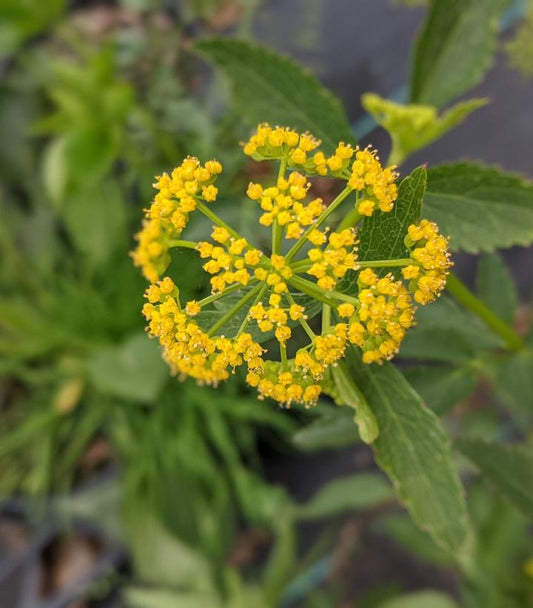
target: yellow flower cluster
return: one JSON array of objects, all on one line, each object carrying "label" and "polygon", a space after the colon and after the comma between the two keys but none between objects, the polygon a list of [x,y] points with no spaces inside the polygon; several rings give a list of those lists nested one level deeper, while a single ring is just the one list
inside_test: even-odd
[{"label": "yellow flower cluster", "polygon": [[150,286],[144,294],[148,301],[143,308],[143,312],[148,322],[148,328],[150,335],[157,337],[163,347],[164,357],[173,372],[181,377],[192,377],[205,384],[215,385],[229,377],[228,368],[234,369],[246,362],[249,371],[259,371],[263,368],[262,349],[247,332],[234,339],[228,339],[223,336],[211,337],[191,318],[198,313],[198,303],[193,301],[187,303],[183,311],[180,305],[178,291],[173,282],[168,276],[161,281]]},{"label": "yellow flower cluster", "polygon": [[213,184],[217,175],[222,172],[222,165],[216,160],[209,161],[202,165],[196,157],[188,157],[169,174],[165,173],[157,177],[153,187],[158,191],[146,214],[147,220],[143,223],[143,228],[135,237],[139,244],[132,254],[134,264],[142,269],[144,275],[150,282],[155,282],[167,268],[170,261],[168,253],[171,239],[178,238],[187,225],[190,213],[196,209],[199,198],[207,202],[215,201],[219,190]]},{"label": "yellow flower cluster", "polygon": [[138,242],[138,246],[131,254],[135,266],[141,268],[146,279],[151,282],[156,282],[166,269],[170,263],[169,246],[169,242],[175,230],[168,222],[165,222],[158,218],[153,219],[147,219],[143,221],[143,227],[141,231],[134,236]]},{"label": "yellow flower cluster", "polygon": [[[281,162],[274,186],[251,182],[246,193],[261,209],[259,224],[273,227],[268,246],[254,245],[222,220],[206,203],[216,200],[218,192],[214,182],[223,167],[215,160],[202,164],[195,158],[187,158],[172,173],[159,176],[155,185],[158,191],[147,213],[133,257],[151,283],[143,310],[150,334],[159,339],[165,358],[174,373],[181,377],[191,377],[202,383],[214,385],[228,378],[237,367],[245,366],[247,383],[256,389],[261,398],[273,398],[286,407],[295,402],[310,406],[318,400],[328,369],[342,360],[349,345],[360,347],[364,363],[382,362],[396,354],[408,328],[414,324],[414,301],[424,305],[441,292],[450,263],[446,239],[439,235],[436,225],[424,220],[409,227],[405,242],[410,258],[398,260],[358,261],[356,218],[371,215],[375,210],[390,211],[397,196],[395,168],[383,168],[374,150],[362,150],[340,142],[332,156],[326,156],[313,136],[286,128],[261,124],[243,149],[256,160],[275,159]],[[211,294],[200,300],[181,302],[179,290],[169,277],[160,280],[170,261],[169,251],[174,247],[187,247],[201,258],[203,270],[210,276]],[[310,195],[308,177],[319,174],[344,180],[346,187],[328,206]],[[204,214],[213,225],[209,241],[194,242],[181,239],[192,212]],[[334,231],[330,222],[339,206],[349,197],[355,198],[356,214],[350,213]],[[344,293],[341,281],[350,272],[356,273],[357,291]],[[374,268],[388,266],[402,266],[400,279],[390,274],[381,277]],[[318,308],[315,304],[324,305],[321,327],[310,319]],[[298,339],[298,349],[290,345]]]},{"label": "yellow flower cluster", "polygon": [[360,215],[371,216],[377,207],[384,212],[390,212],[397,197],[397,187],[395,183],[398,176],[393,167],[383,168],[375,151],[368,148],[364,150],[356,150],[355,159],[351,167],[351,173],[348,183],[349,187],[356,191],[364,193],[364,197],[359,203],[357,208]]},{"label": "yellow flower cluster", "polygon": [[359,286],[358,303],[357,307],[352,309],[348,303],[340,306],[338,312],[340,316],[350,316],[348,335],[349,341],[362,349],[364,363],[371,363],[389,359],[397,352],[408,328],[412,326],[414,321],[414,310],[409,292],[401,281],[394,280],[392,274],[381,278],[369,267],[360,272],[358,279]]},{"label": "yellow flower cluster", "polygon": [[257,160],[274,159],[286,158],[290,166],[305,165],[308,161],[308,154],[317,148],[322,143],[308,133],[300,134],[290,128],[282,127],[272,127],[266,123],[263,123],[258,126],[255,132],[244,146],[244,153]]},{"label": "yellow flower cluster", "polygon": [[264,212],[260,218],[260,223],[265,226],[271,226],[275,221],[280,226],[284,227],[286,239],[298,239],[302,234],[305,227],[310,226],[325,209],[321,198],[317,198],[309,202],[304,202],[310,185],[307,181],[306,177],[297,172],[292,172],[287,179],[279,178],[276,185],[264,189],[259,183],[250,183],[247,193],[252,200],[257,200]]},{"label": "yellow flower cluster", "polygon": [[[244,152],[257,160],[282,159],[286,162],[288,167],[296,167],[311,175],[315,174],[346,179],[349,187],[363,195],[356,205],[360,215],[371,216],[377,208],[384,212],[390,212],[397,197],[397,187],[395,183],[398,176],[394,167],[383,168],[375,151],[368,147],[363,150],[340,141],[333,155],[327,156],[321,151],[314,151],[321,143],[308,134],[300,135],[289,129],[280,127],[272,127],[265,123],[259,126],[248,142],[244,146]],[[256,184],[251,184],[252,189],[248,195],[255,200],[259,199],[261,191]],[[310,152],[315,153],[309,157]]]},{"label": "yellow flower cluster", "polygon": [[325,233],[315,229],[308,235],[308,240],[315,245],[324,245],[327,241],[327,246],[323,249],[316,247],[309,250],[308,257],[312,264],[307,273],[317,279],[317,284],[320,288],[328,291],[333,289],[339,280],[343,278],[349,270],[357,269],[356,258],[356,238],[354,229],[346,229],[340,232],[332,232],[327,239]]},{"label": "yellow flower cluster", "polygon": [[304,307],[297,304],[288,302],[288,307],[282,307],[282,296],[278,293],[272,293],[269,298],[268,304],[266,307],[260,302],[250,307],[249,314],[250,318],[256,321],[261,332],[270,332],[275,329],[275,336],[280,344],[285,344],[290,338],[292,334],[291,330],[288,324],[289,319],[295,321],[306,318]]},{"label": "yellow flower cluster", "polygon": [[448,249],[448,239],[439,234],[438,226],[434,223],[427,220],[421,220],[418,224],[409,226],[405,242],[407,247],[411,249],[410,256],[414,263],[402,269],[402,276],[409,281],[409,288],[414,294],[414,299],[420,304],[425,305],[435,300],[446,286],[446,277],[451,264],[450,255]]},{"label": "yellow flower cluster", "polygon": [[245,238],[234,238],[225,227],[213,227],[211,238],[222,246],[217,246],[207,242],[199,242],[196,247],[201,258],[209,258],[202,268],[209,274],[214,275],[211,279],[212,289],[214,293],[222,292],[226,286],[236,283],[245,286],[249,284],[254,269],[261,262],[262,252],[250,246]]}]

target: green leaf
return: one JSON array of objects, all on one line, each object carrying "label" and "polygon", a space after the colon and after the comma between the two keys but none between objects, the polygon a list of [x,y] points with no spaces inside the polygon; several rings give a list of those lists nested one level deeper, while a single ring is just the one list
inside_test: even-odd
[{"label": "green leaf", "polygon": [[411,101],[415,103],[433,105],[440,108],[475,85],[479,83],[491,65],[495,48],[497,29],[497,17],[503,6],[502,0],[433,0],[426,20],[415,46],[411,70]]},{"label": "green leaf", "polygon": [[457,608],[457,605],[451,597],[443,593],[435,591],[420,591],[399,597],[380,605],[379,608]]},{"label": "green leaf", "polygon": [[295,514],[298,519],[303,520],[318,519],[357,509],[367,509],[375,507],[393,499],[394,494],[390,485],[382,476],[371,473],[362,473],[333,480],[318,491],[307,503],[295,507]]},{"label": "green leaf", "polygon": [[478,264],[477,283],[478,296],[493,312],[509,325],[513,323],[518,305],[518,297],[515,285],[513,279],[509,270],[499,255],[495,253],[493,254],[486,254],[481,257]]},{"label": "green leaf", "polygon": [[380,519],[377,523],[380,529],[391,535],[395,542],[405,547],[408,551],[424,561],[441,566],[453,566],[453,560],[449,554],[435,544],[428,535],[419,530],[406,514],[393,514]]},{"label": "green leaf", "polygon": [[419,396],[395,367],[387,363],[380,365],[364,365],[356,351],[352,348],[347,355],[355,379],[375,414],[380,428],[380,435],[372,445],[379,465],[387,474],[393,483],[399,497],[404,503],[415,523],[429,534],[438,545],[453,554],[459,561],[467,559],[471,549],[471,535],[461,483],[454,467],[448,438],[437,418],[423,403]]},{"label": "green leaf", "polygon": [[330,368],[331,382],[325,385],[324,390],[331,395],[337,405],[352,407],[355,411],[354,421],[358,428],[360,438],[366,443],[370,444],[379,436],[379,427],[375,417],[364,396],[348,373],[343,363],[337,365]]},{"label": "green leaf", "polygon": [[533,350],[525,349],[516,353],[507,354],[496,357],[487,365],[486,369],[495,386],[500,397],[504,400],[506,404],[517,409],[533,411]]},{"label": "green leaf", "polygon": [[422,366],[404,370],[404,374],[411,385],[421,396],[429,407],[438,414],[441,415],[454,406],[469,397],[476,388],[477,380],[473,370],[467,367],[437,366]]},{"label": "green leaf", "polygon": [[462,122],[470,113],[488,103],[488,99],[474,99],[458,103],[440,116],[435,106],[414,104],[404,105],[385,99],[374,93],[367,93],[362,96],[362,103],[365,109],[373,116],[377,123],[384,127],[388,132],[392,140],[392,151],[388,163],[397,165],[401,164],[410,154],[428,145]]},{"label": "green leaf", "polygon": [[398,192],[398,197],[391,212],[385,213],[377,211],[370,217],[364,219],[359,235],[360,240],[359,247],[359,257],[362,261],[369,260],[395,259],[408,257],[409,254],[404,242],[408,227],[417,221],[420,215],[422,199],[426,186],[426,168],[421,166],[417,168],[408,176],[401,181]]},{"label": "green leaf", "polygon": [[78,191],[66,199],[61,207],[60,212],[70,236],[76,247],[83,253],[87,255],[89,264],[104,264],[117,249],[124,247],[126,240],[126,211],[124,199],[117,184],[109,180]]},{"label": "green leaf", "polygon": [[437,167],[428,171],[428,182],[423,211],[424,216],[436,222],[443,234],[450,236],[450,247],[454,250],[463,250],[471,253],[486,252],[515,245],[528,245],[533,243],[533,184],[511,174],[477,164],[461,162],[455,164]]},{"label": "green leaf", "polygon": [[356,427],[353,421],[353,414],[346,410],[334,407],[325,415],[318,418],[309,424],[297,431],[292,437],[292,442],[295,447],[301,450],[308,451],[330,449],[338,449],[358,442],[359,438]]},{"label": "green leaf", "polygon": [[533,448],[529,445],[510,445],[506,446],[474,438],[464,438],[456,441],[454,445],[474,463],[486,479],[490,481],[507,497],[510,502],[524,513],[529,519],[533,518]]},{"label": "green leaf", "polygon": [[156,399],[163,387],[168,377],[168,368],[162,360],[159,347],[155,341],[149,340],[145,333],[138,333],[126,340],[121,346],[104,349],[96,353],[89,362],[88,371],[90,377],[96,388],[104,393],[120,398],[143,402],[150,402]]},{"label": "green leaf", "polygon": [[142,580],[155,585],[171,586],[208,594],[213,592],[210,565],[205,556],[191,548],[174,536],[151,514],[130,505],[126,513],[129,543],[132,551],[137,575]]},{"label": "green leaf", "polygon": [[453,364],[466,363],[482,352],[503,346],[502,341],[482,323],[480,319],[468,311],[459,307],[451,298],[443,297],[429,306],[420,307],[417,312],[417,325],[408,332],[401,346],[400,353],[403,358],[426,359],[436,361],[448,361]]},{"label": "green leaf", "polygon": [[212,39],[196,42],[196,48],[223,71],[231,83],[235,101],[243,115],[249,122],[257,124],[265,121],[310,132],[321,139],[327,152],[332,152],[340,141],[355,143],[351,129],[340,102],[309,73],[289,59],[265,48],[235,39]]}]

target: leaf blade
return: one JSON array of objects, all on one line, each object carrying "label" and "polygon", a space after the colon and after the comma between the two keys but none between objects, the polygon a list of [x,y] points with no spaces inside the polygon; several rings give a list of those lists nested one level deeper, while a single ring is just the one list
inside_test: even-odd
[{"label": "leaf blade", "polygon": [[371,406],[380,426],[380,435],[373,444],[378,463],[392,481],[400,497],[417,525],[428,532],[435,542],[460,560],[466,560],[471,550],[471,535],[461,483],[454,468],[447,435],[434,414],[424,404],[402,375],[391,364],[377,365],[365,365],[352,348],[349,357],[355,380]]},{"label": "leaf blade", "polygon": [[529,519],[533,518],[533,449],[526,445],[512,445],[506,446],[475,438],[464,438],[456,441],[455,446],[472,461],[484,476],[489,480],[508,498],[510,502],[523,512]]},{"label": "leaf blade", "polygon": [[265,121],[302,130],[308,130],[322,140],[327,151],[332,152],[340,140],[352,144],[356,143],[344,111],[339,101],[312,76],[291,60],[267,49],[241,40],[211,39],[196,43],[197,50],[222,69],[231,82],[235,100],[243,113],[251,122],[260,123]]},{"label": "leaf blade", "polygon": [[463,250],[469,253],[490,252],[498,248],[504,248],[519,245],[527,246],[533,243],[533,184],[514,175],[474,163],[459,162],[454,164],[436,167],[428,171],[428,183],[423,210],[423,216],[437,223],[442,233],[450,236],[450,246],[452,250]]}]

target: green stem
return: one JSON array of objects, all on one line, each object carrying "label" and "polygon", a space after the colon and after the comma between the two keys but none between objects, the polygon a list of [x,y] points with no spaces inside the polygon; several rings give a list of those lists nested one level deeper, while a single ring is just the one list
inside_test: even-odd
[{"label": "green stem", "polygon": [[332,202],[311,226],[310,225],[304,233],[293,246],[285,257],[288,263],[300,250],[306,243],[308,235],[314,230],[319,228],[338,207],[353,190],[347,186]]},{"label": "green stem", "polygon": [[232,318],[253,298],[254,298],[262,287],[262,285],[258,285],[244,296],[215,323],[206,334],[211,337]]},{"label": "green stem", "polygon": [[[296,288],[304,293],[329,306],[336,307],[336,303],[331,299],[325,295],[324,291],[319,288],[313,283],[302,278],[297,276],[293,276],[288,282]],[[332,294],[329,291],[328,294]]]},{"label": "green stem", "polygon": [[192,249],[196,249],[198,243],[196,242],[184,240],[170,240],[169,239],[168,244],[170,248],[178,247]]},{"label": "green stem", "polygon": [[[305,319],[301,318],[298,321],[300,325],[304,330],[313,343],[315,341],[316,335]],[[295,301],[290,292],[286,292],[285,295],[290,305],[294,305]]]},{"label": "green stem", "polygon": [[288,370],[288,361],[286,345],[283,343],[279,342],[279,348],[283,372]]},{"label": "green stem", "polygon": [[[268,285],[264,284],[258,294],[251,306],[252,307],[256,305],[260,302],[268,288]],[[236,337],[238,337],[244,332],[248,325],[250,321],[250,316],[246,315],[242,323],[237,332]]]},{"label": "green stem", "polygon": [[235,239],[241,239],[245,237],[243,237],[216,214],[206,205],[202,201],[197,200],[197,209],[203,213],[209,219],[215,224],[226,229]]},{"label": "green stem", "polygon": [[[360,268],[373,267],[371,268],[386,267],[403,267],[413,263],[412,258],[402,258],[400,259],[365,261],[357,261],[357,266]],[[295,272],[301,272],[311,267],[313,263],[306,259],[293,263],[290,268]]]},{"label": "green stem", "polygon": [[241,283],[236,283],[228,287],[221,292],[211,295],[199,301],[199,305],[202,306],[209,304],[237,290],[243,287]]},{"label": "green stem", "polygon": [[401,258],[399,259],[382,260],[368,261],[357,261],[357,265],[361,268],[370,267],[374,268],[383,267],[401,267],[413,264],[413,260],[410,258]]},{"label": "green stem", "polygon": [[[272,226],[272,254],[281,254],[281,246],[283,229],[278,223],[276,219],[275,219]],[[282,158],[280,161],[279,171],[278,172],[276,185],[278,184],[279,180],[284,178],[286,170],[287,160],[286,158]]]},{"label": "green stem", "polygon": [[323,305],[322,316],[322,331],[323,335],[329,328],[331,323],[331,307],[327,305]]},{"label": "green stem", "polygon": [[523,348],[523,340],[515,331],[504,322],[468,289],[454,274],[450,273],[448,277],[446,288],[455,299],[482,319],[486,325],[502,338],[510,349],[517,350]]}]

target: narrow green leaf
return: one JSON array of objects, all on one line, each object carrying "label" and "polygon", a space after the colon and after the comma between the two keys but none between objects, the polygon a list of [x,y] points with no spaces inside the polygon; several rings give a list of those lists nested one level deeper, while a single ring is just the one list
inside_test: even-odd
[{"label": "narrow green leaf", "polygon": [[477,164],[463,162],[450,165],[435,167],[428,172],[428,182],[423,211],[424,216],[436,222],[443,234],[450,236],[450,245],[453,250],[463,250],[471,253],[486,252],[515,245],[528,245],[533,243],[533,184],[511,174]]},{"label": "narrow green leaf", "polygon": [[392,140],[392,150],[389,163],[399,165],[412,153],[428,145],[462,122],[469,114],[488,103],[488,99],[472,99],[455,105],[440,116],[435,106],[414,104],[404,105],[385,99],[374,93],[367,93],[362,96],[363,107],[374,117],[375,121],[387,130]]},{"label": "narrow green leaf", "polygon": [[472,369],[465,367],[455,367],[447,366],[423,366],[407,369],[404,373],[408,381],[424,400],[427,405],[435,412],[440,415],[470,396],[476,388],[477,380]]},{"label": "narrow green leaf", "polygon": [[156,341],[148,339],[146,333],[138,333],[126,340],[121,346],[107,348],[95,353],[89,362],[88,371],[91,379],[97,389],[106,394],[135,401],[148,402],[153,401],[159,394],[168,377],[168,368],[162,360],[160,350]]},{"label": "narrow green leaf", "polygon": [[344,364],[342,363],[330,368],[332,386],[327,385],[326,392],[328,391],[338,405],[352,407],[355,411],[354,421],[356,424],[362,441],[369,444],[375,441],[379,433],[379,427],[376,419],[364,396],[350,376]]},{"label": "narrow green leaf", "polygon": [[485,73],[491,65],[495,48],[497,29],[497,17],[503,6],[502,0],[432,0],[427,18],[415,46],[411,70],[411,102],[442,107],[481,81]]},{"label": "narrow green leaf", "polygon": [[232,39],[212,39],[196,42],[196,48],[223,71],[230,81],[235,101],[245,118],[252,123],[267,122],[309,131],[321,139],[326,150],[331,153],[340,141],[355,143],[350,126],[340,102],[309,73],[291,60],[267,49],[244,41]]},{"label": "narrow green leaf", "polygon": [[454,467],[447,435],[434,414],[430,411],[396,368],[387,363],[380,365],[364,365],[356,351],[352,348],[347,355],[355,380],[371,406],[380,427],[380,435],[373,444],[378,463],[391,479],[400,498],[419,527],[428,532],[435,542],[460,560],[466,560],[471,550],[471,535],[461,483]]},{"label": "narrow green leaf", "polygon": [[457,608],[457,605],[451,597],[443,593],[435,591],[420,591],[399,597],[380,605],[379,608]]},{"label": "narrow green leaf", "polygon": [[480,259],[478,265],[477,284],[478,294],[481,300],[495,313],[504,321],[510,325],[513,323],[518,305],[518,297],[515,285],[513,279],[509,270],[501,258],[497,253],[483,255]]},{"label": "narrow green leaf", "polygon": [[502,445],[475,438],[464,438],[456,441],[455,446],[473,462],[484,476],[491,482],[519,509],[529,518],[533,518],[533,448],[529,445]]},{"label": "narrow green leaf", "polygon": [[319,490],[307,503],[295,507],[295,514],[298,519],[305,520],[318,519],[357,509],[367,509],[372,508],[391,500],[394,496],[391,486],[382,476],[371,473],[362,473],[333,480]]}]

